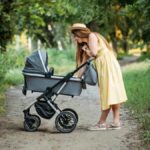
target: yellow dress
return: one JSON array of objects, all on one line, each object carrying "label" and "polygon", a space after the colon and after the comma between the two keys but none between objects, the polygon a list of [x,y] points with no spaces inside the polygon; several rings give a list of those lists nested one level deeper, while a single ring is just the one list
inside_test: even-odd
[{"label": "yellow dress", "polygon": [[105,110],[111,107],[110,106],[110,105],[117,104],[124,102],[127,100],[127,97],[123,81],[121,70],[120,66],[115,56],[113,51],[109,49],[104,38],[100,35],[98,37],[97,35],[99,42],[99,50],[97,54],[97,57],[95,61],[95,66],[97,70],[98,74],[98,79],[100,94],[100,96],[101,110]]}]

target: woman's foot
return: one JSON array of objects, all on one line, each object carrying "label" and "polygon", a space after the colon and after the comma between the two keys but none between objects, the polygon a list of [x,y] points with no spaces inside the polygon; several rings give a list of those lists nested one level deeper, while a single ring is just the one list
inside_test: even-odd
[{"label": "woman's foot", "polygon": [[120,122],[118,123],[111,123],[108,127],[108,129],[116,130],[121,129],[121,123]]},{"label": "woman's foot", "polygon": [[98,124],[92,126],[88,128],[88,130],[93,131],[106,130],[107,128],[105,123],[101,124],[98,123]]}]

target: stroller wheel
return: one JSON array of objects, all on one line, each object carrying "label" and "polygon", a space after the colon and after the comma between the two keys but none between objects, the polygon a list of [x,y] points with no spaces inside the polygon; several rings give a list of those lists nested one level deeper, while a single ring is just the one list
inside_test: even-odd
[{"label": "stroller wheel", "polygon": [[27,117],[26,117],[24,121],[24,128],[26,131],[33,132],[37,130],[41,123],[41,122],[40,118],[36,115],[31,115]]},{"label": "stroller wheel", "polygon": [[69,133],[73,131],[75,129],[77,122],[75,115],[71,112],[67,111],[62,111],[56,118],[55,123],[57,130],[63,133]]},{"label": "stroller wheel", "polygon": [[78,116],[78,115],[75,110],[74,110],[70,108],[66,108],[61,111],[64,111],[71,112],[76,118],[77,123],[79,119]]}]

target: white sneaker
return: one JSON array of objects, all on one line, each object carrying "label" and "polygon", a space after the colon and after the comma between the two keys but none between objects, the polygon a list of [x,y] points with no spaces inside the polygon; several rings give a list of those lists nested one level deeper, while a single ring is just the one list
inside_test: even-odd
[{"label": "white sneaker", "polygon": [[106,130],[107,128],[106,129],[106,124],[96,124],[96,125],[89,127],[88,130],[93,131]]}]

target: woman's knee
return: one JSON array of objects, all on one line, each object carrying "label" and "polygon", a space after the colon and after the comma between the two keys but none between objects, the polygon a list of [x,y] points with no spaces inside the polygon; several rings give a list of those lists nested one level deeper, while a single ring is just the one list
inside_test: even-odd
[{"label": "woman's knee", "polygon": [[111,105],[112,110],[115,109],[119,109],[120,108],[120,104],[113,104],[115,105]]}]

